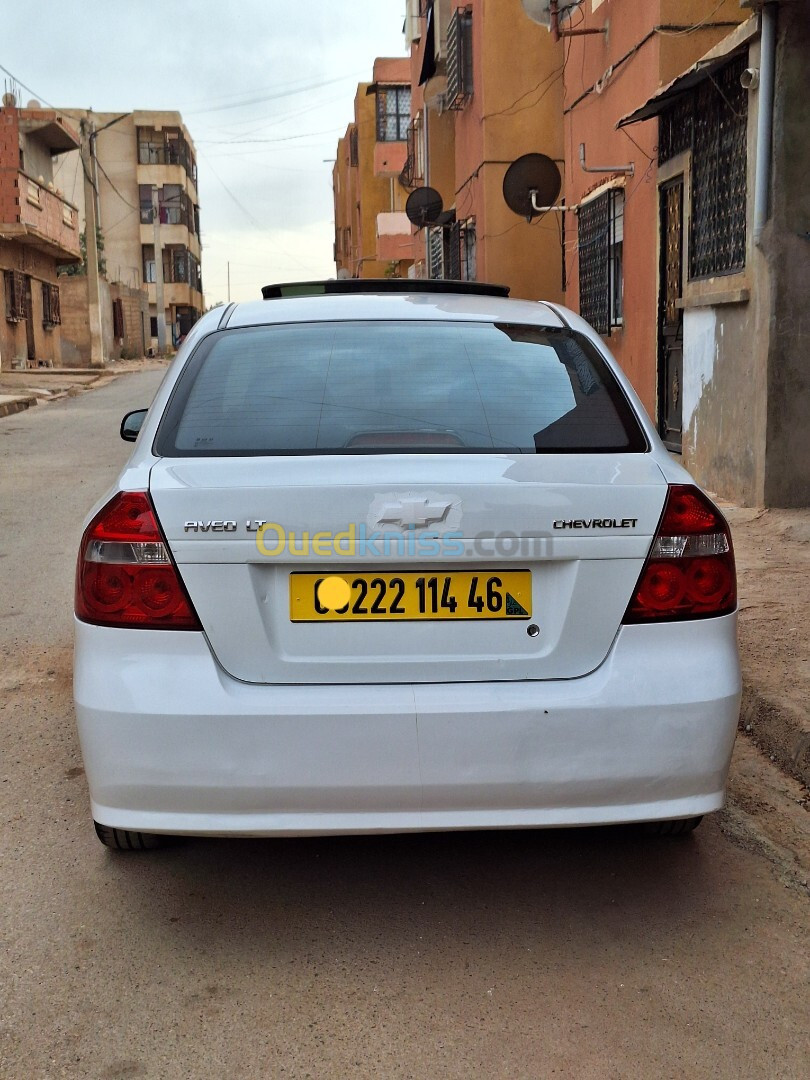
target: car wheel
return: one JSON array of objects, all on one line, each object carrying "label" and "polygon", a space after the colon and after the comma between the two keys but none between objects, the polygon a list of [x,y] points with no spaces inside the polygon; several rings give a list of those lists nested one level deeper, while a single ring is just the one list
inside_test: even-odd
[{"label": "car wheel", "polygon": [[145,833],[109,827],[94,821],[95,830],[99,840],[108,848],[120,851],[139,851],[153,849],[163,846],[169,838],[162,835]]},{"label": "car wheel", "polygon": [[702,820],[702,815],[683,819],[658,821],[645,823],[643,827],[645,834],[659,836],[683,836],[692,833],[700,824]]}]

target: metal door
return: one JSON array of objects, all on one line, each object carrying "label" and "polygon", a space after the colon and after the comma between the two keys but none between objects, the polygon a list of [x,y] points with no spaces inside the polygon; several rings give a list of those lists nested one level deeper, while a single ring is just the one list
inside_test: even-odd
[{"label": "metal door", "polygon": [[680,453],[682,448],[683,327],[683,309],[678,303],[682,296],[683,282],[683,175],[659,187],[660,213],[660,262],[658,340],[658,425],[659,433],[668,449]]}]

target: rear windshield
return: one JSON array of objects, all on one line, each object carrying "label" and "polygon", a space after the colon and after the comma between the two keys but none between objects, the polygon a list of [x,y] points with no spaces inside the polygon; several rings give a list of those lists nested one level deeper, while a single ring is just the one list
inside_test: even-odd
[{"label": "rear windshield", "polygon": [[407,453],[539,453],[645,451],[648,445],[633,411],[603,359],[587,339],[569,331],[510,324],[389,322],[345,322],[276,325],[223,331],[203,341],[182,374],[158,432],[155,449],[160,456],[187,456]]}]

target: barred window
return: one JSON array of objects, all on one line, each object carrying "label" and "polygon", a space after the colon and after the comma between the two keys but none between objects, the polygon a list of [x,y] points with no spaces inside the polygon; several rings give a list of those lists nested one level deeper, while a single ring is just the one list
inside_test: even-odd
[{"label": "barred window", "polygon": [[53,326],[61,323],[60,303],[59,290],[58,286],[47,283],[42,283],[43,321],[44,326]]},{"label": "barred window", "polygon": [[442,226],[427,228],[427,246],[428,278],[438,280],[445,278],[445,230]]},{"label": "barred window", "polygon": [[611,328],[623,324],[623,233],[625,194],[623,188],[613,188],[581,206],[578,215],[578,237],[580,313],[601,334],[610,335]]},{"label": "barred window", "polygon": [[383,142],[406,141],[407,135],[407,129],[410,122],[411,90],[409,86],[382,86],[377,89],[376,99],[377,117],[377,141]]},{"label": "barred window", "polygon": [[472,12],[466,9],[456,9],[448,25],[447,40],[447,107],[453,109],[461,109],[473,92],[472,43]]},{"label": "barred window", "polygon": [[357,127],[353,127],[350,132],[349,139],[349,145],[350,167],[357,167],[359,163],[359,154],[358,131]]},{"label": "barred window", "polygon": [[717,72],[711,75],[696,89],[661,116],[659,132],[659,161],[663,162],[686,150],[692,151],[688,277],[692,279],[736,272],[744,268],[746,252],[747,157],[747,124],[748,92],[741,86],[740,77],[747,65],[747,54],[743,53]]},{"label": "barred window", "polygon": [[5,270],[4,275],[6,320],[12,322],[17,322],[25,319],[27,313],[26,300],[25,275],[19,271]]}]

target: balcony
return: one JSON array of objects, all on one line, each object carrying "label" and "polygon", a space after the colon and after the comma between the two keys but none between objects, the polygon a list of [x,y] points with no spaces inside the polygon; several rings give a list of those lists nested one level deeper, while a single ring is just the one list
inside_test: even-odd
[{"label": "balcony", "polygon": [[384,212],[377,215],[376,227],[377,241],[377,260],[383,262],[395,262],[414,259],[414,238],[411,224],[404,212]]},{"label": "balcony", "polygon": [[[71,203],[22,171],[18,171],[13,180],[14,196],[16,200],[15,212],[10,221],[2,222],[2,232],[6,239],[16,240],[39,250],[62,263],[79,262],[81,257],[79,238],[78,211]],[[3,180],[7,184],[9,178],[7,173]],[[8,200],[4,200],[4,205],[9,206]]]}]

